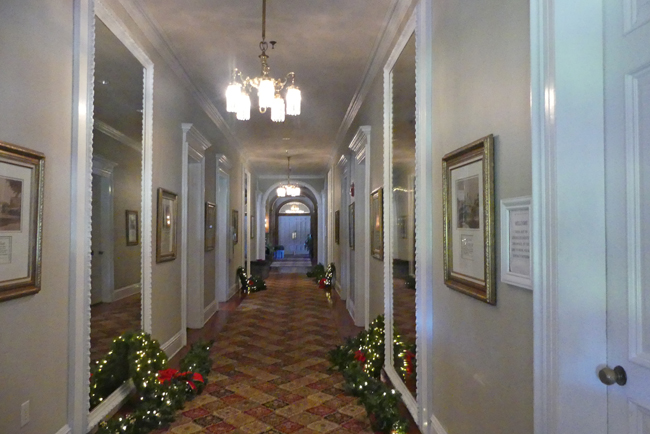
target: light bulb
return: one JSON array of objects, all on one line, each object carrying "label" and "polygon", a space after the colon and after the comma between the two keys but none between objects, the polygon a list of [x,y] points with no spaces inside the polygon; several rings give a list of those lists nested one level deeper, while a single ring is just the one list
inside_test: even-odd
[{"label": "light bulb", "polygon": [[272,121],[277,122],[285,122],[285,103],[283,98],[277,93],[274,99],[271,109],[271,117]]},{"label": "light bulb", "polygon": [[276,191],[278,197],[285,197],[287,193],[286,188],[283,187],[279,187]]},{"label": "light bulb", "polygon": [[226,92],[227,104],[227,112],[237,113],[237,107],[241,93],[242,87],[240,83],[232,82],[228,87]]},{"label": "light bulb", "polygon": [[245,92],[241,92],[237,105],[237,114],[236,116],[238,120],[250,120],[250,115],[251,105],[250,96]]},{"label": "light bulb", "polygon": [[275,93],[275,88],[274,84],[272,80],[267,78],[263,78],[260,82],[258,89],[259,108],[263,109],[272,107]]},{"label": "light bulb", "polygon": [[286,99],[286,115],[296,116],[301,114],[301,91],[295,86],[292,85],[287,88]]}]

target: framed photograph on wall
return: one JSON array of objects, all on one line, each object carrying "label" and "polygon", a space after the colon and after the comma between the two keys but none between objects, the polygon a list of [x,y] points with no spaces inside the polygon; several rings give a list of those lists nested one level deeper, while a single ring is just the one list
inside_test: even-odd
[{"label": "framed photograph on wall", "polygon": [[531,249],[531,196],[501,200],[500,210],[501,254],[501,282],[532,290],[532,265],[530,253]]},{"label": "framed photograph on wall", "polygon": [[232,221],[231,225],[232,229],[232,235],[233,245],[238,244],[238,231],[239,215],[238,210],[232,210],[232,218],[231,216]]},{"label": "framed photograph on wall", "polygon": [[335,212],[334,221],[334,240],[336,244],[340,244],[340,210],[336,210]]},{"label": "framed photograph on wall", "polygon": [[445,284],[449,287],[492,305],[496,305],[496,279],[494,213],[494,136],[489,135],[444,156],[443,162],[444,272]]},{"label": "framed photograph on wall", "polygon": [[250,230],[251,234],[250,238],[253,239],[255,239],[256,235],[256,217],[255,215],[251,215],[251,221],[250,226],[251,224]]},{"label": "framed photograph on wall", "polygon": [[215,249],[216,241],[216,204],[209,202],[205,202],[205,251],[211,251]]},{"label": "framed photograph on wall", "polygon": [[158,188],[157,213],[157,229],[156,252],[156,263],[171,261],[176,258],[177,248],[177,238],[176,234],[177,230],[178,215],[177,210],[177,194],[162,188]]},{"label": "framed photograph on wall", "polygon": [[348,220],[349,226],[349,245],[352,251],[353,250],[355,249],[355,204],[353,201],[353,203],[349,205],[349,216]]},{"label": "framed photograph on wall", "polygon": [[384,256],[383,239],[383,186],[371,192],[370,207],[371,231],[370,238],[371,256],[382,261]]},{"label": "framed photograph on wall", "polygon": [[41,253],[44,191],[44,173],[45,157],[41,153],[0,141],[0,301],[2,301],[37,293],[41,288]]},{"label": "framed photograph on wall", "polygon": [[126,236],[126,246],[135,246],[139,245],[140,240],[139,221],[138,211],[134,210],[125,210]]}]

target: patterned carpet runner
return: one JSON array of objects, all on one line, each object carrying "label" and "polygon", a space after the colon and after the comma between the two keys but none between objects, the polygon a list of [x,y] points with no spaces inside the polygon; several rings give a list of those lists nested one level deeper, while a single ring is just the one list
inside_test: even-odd
[{"label": "patterned carpet runner", "polygon": [[328,373],[327,351],[341,342],[326,296],[315,283],[302,275],[272,273],[267,282],[268,290],[249,295],[229,318],[227,323],[216,337],[212,351],[214,364],[209,384],[202,395],[187,403],[175,422],[166,430],[159,430],[154,433],[194,434],[199,433],[234,434],[324,434],[370,433],[371,429],[364,408],[355,404],[356,399],[342,393],[343,380],[340,374]]}]

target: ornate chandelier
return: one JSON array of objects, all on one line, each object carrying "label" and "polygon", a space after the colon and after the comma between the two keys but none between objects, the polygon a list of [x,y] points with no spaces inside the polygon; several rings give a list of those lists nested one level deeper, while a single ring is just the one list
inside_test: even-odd
[{"label": "ornate chandelier", "polygon": [[[269,57],[266,53],[269,44],[265,39],[266,13],[266,0],[263,0],[262,37],[259,47],[262,53],[259,57],[261,62],[262,76],[253,78],[248,77],[244,78],[238,69],[234,69],[231,82],[226,90],[227,104],[227,111],[235,113],[238,120],[250,120],[251,102],[250,95],[253,89],[257,89],[258,103],[260,113],[265,113],[267,109],[271,108],[271,119],[275,122],[284,122],[285,115],[298,116],[301,111],[301,92],[295,85],[295,72],[288,73],[284,79],[275,79],[269,76],[270,68],[267,61]],[[286,91],[286,104],[280,93],[290,80],[290,84]],[[277,41],[270,41],[271,47],[273,49]]]},{"label": "ornate chandelier", "polygon": [[301,190],[298,186],[291,184],[290,179],[290,173],[291,169],[290,164],[290,156],[287,156],[288,162],[288,179],[286,184],[281,186],[276,189],[277,197],[284,197],[288,196],[292,197],[301,196]]}]

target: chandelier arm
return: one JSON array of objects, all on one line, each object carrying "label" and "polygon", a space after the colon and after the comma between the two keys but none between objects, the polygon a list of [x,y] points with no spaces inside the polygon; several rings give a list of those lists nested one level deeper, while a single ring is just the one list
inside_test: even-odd
[{"label": "chandelier arm", "polygon": [[266,0],[263,0],[263,10],[262,29],[262,40],[264,43],[265,39],[265,35],[266,19]]}]

